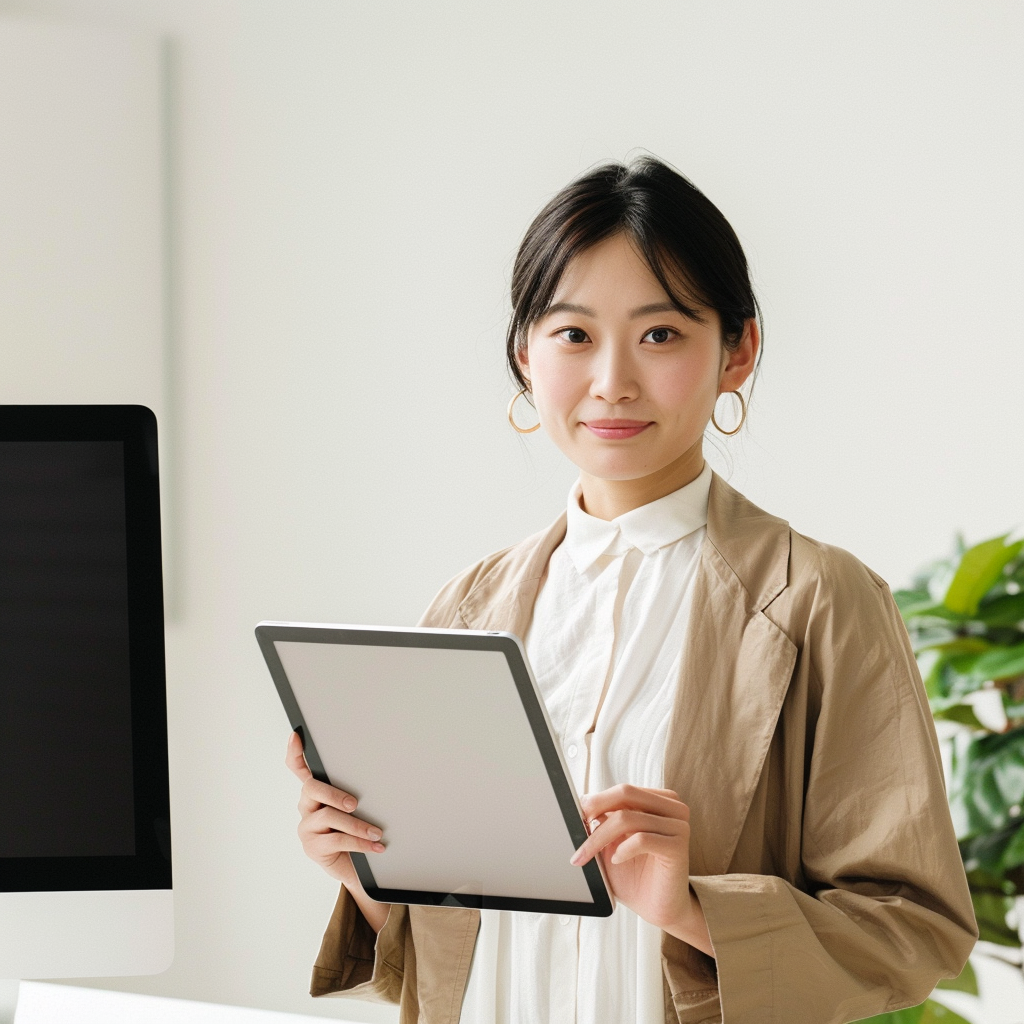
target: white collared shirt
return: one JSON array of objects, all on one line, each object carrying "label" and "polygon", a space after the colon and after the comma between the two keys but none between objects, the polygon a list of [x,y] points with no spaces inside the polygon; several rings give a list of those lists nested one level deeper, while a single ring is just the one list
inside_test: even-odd
[{"label": "white collared shirt", "polygon": [[[551,555],[524,642],[578,794],[592,793],[624,782],[662,789],[667,731],[679,677],[698,553],[705,535],[712,469],[706,461],[701,474],[686,486],[608,522],[589,515],[580,508],[581,487],[577,479],[568,496],[566,537]],[[608,919],[484,910],[459,1024],[602,1024],[607,1021],[664,1024],[661,931],[620,904]]]}]

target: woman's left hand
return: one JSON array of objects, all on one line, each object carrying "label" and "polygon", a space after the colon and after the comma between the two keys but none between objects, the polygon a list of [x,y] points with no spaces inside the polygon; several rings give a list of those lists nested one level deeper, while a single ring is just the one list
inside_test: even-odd
[{"label": "woman's left hand", "polygon": [[592,829],[591,834],[572,859],[572,864],[581,865],[599,854],[615,898],[649,922],[713,955],[701,906],[689,886],[689,809],[672,790],[639,787],[626,784],[581,797],[581,804]]}]

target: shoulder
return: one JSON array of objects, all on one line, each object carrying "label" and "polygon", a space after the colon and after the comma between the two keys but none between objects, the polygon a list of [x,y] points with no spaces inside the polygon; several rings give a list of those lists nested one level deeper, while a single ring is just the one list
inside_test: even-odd
[{"label": "shoulder", "polygon": [[446,582],[436,594],[424,612],[418,625],[446,628],[456,625],[459,618],[459,607],[472,592],[486,601],[500,600],[505,591],[541,575],[551,552],[564,535],[565,517],[563,512],[553,523],[516,543],[491,552],[469,565]]},{"label": "shoulder", "polygon": [[465,568],[447,581],[435,595],[421,617],[418,625],[447,628],[455,622],[459,605],[477,585],[495,569],[500,569],[516,546],[511,545],[488,554]]},{"label": "shoulder", "polygon": [[870,593],[889,590],[887,582],[878,574],[851,552],[839,546],[810,537],[790,527],[790,558],[788,586],[798,589],[818,589],[823,597],[854,588]]},{"label": "shoulder", "polygon": [[885,648],[890,652],[905,647],[906,630],[889,586],[884,578],[855,555],[842,547],[813,538],[790,528],[790,554],[786,586],[774,602],[765,609],[766,614],[801,648],[809,645],[824,657],[826,651],[843,649],[866,657]]}]

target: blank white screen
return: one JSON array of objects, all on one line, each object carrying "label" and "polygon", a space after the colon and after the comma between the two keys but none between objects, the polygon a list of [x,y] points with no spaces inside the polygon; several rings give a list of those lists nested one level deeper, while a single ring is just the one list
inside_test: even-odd
[{"label": "blank white screen", "polygon": [[382,827],[387,851],[368,856],[380,887],[582,902],[593,902],[582,869],[568,864],[574,848],[504,654],[495,652],[276,641],[276,649],[331,782],[360,798],[357,815]]}]

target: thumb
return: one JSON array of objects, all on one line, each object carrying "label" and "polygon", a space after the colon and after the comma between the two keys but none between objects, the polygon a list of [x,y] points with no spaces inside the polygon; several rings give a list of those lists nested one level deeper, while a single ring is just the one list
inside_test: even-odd
[{"label": "thumb", "polygon": [[304,782],[312,776],[304,757],[301,739],[298,731],[293,731],[289,737],[287,746],[285,762],[287,766],[300,781]]}]

